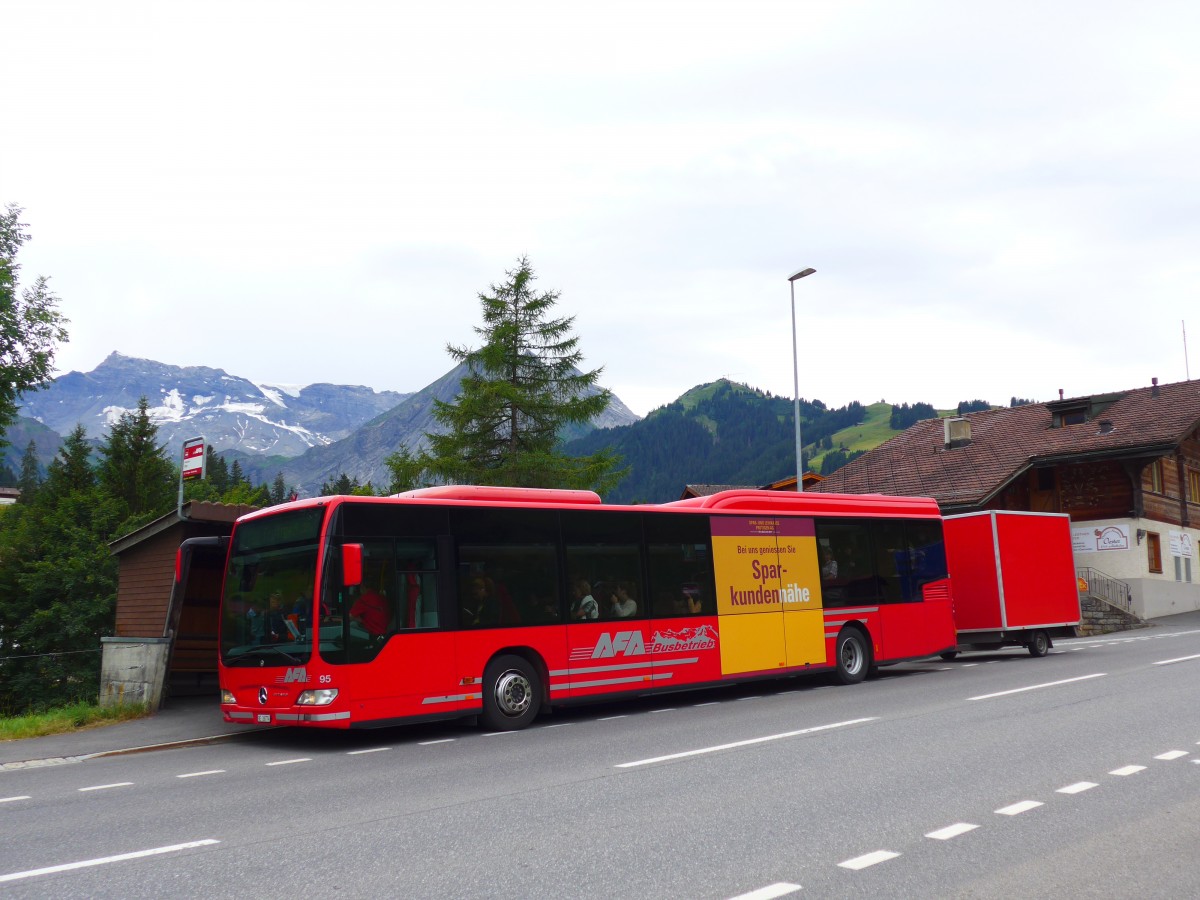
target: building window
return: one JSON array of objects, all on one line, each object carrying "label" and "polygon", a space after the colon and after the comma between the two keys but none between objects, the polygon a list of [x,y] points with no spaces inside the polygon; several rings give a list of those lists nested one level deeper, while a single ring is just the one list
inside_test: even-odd
[{"label": "building window", "polygon": [[1148,491],[1160,494],[1164,492],[1163,483],[1163,466],[1161,458],[1152,462],[1148,468],[1149,474],[1149,480]]},{"label": "building window", "polygon": [[1188,484],[1188,501],[1195,503],[1200,503],[1200,471],[1189,468],[1187,472]]},{"label": "building window", "polygon": [[1160,535],[1153,532],[1147,532],[1146,537],[1147,556],[1149,572],[1159,574],[1163,573],[1162,562]]}]

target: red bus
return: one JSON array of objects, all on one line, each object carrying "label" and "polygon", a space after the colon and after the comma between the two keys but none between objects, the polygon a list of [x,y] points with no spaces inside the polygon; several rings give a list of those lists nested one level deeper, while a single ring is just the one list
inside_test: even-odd
[{"label": "red bus", "polygon": [[846,685],[860,682],[874,667],[949,652],[956,644],[941,517],[933,499],[738,490],[660,505],[605,506],[593,492],[444,485],[384,498],[326,497],[284,504],[239,518],[230,539],[221,607],[219,673],[224,717],[231,722],[352,728],[475,715],[492,730],[522,729],[545,708],[577,702],[828,670]]}]

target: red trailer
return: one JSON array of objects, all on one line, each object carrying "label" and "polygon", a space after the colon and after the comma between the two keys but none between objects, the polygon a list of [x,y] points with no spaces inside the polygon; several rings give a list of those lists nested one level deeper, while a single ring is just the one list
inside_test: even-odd
[{"label": "red trailer", "polygon": [[[1045,656],[1055,637],[1074,637],[1081,618],[1078,590],[1073,557],[1069,515],[1004,511],[987,511],[946,517],[944,521],[947,561],[954,601],[954,614],[959,649],[993,650],[1005,646],[1026,646],[1032,656]],[[947,651],[942,658],[953,658],[957,651]]]}]

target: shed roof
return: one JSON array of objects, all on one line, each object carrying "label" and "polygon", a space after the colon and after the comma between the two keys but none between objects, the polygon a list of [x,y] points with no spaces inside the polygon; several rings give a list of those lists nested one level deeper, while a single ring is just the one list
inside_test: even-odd
[{"label": "shed roof", "polygon": [[248,505],[216,503],[204,501],[190,501],[183,505],[183,518],[179,516],[178,511],[174,510],[138,529],[109,543],[111,554],[118,555],[148,539],[179,524],[190,522],[209,524],[231,524],[242,515],[255,511],[258,507]]}]

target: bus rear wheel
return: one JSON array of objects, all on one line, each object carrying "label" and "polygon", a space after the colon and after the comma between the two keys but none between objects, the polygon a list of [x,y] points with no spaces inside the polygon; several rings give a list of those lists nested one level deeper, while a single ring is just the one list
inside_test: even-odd
[{"label": "bus rear wheel", "polygon": [[540,709],[542,699],[540,679],[531,663],[522,657],[514,655],[503,655],[492,660],[485,669],[484,680],[482,721],[489,728],[502,731],[515,730],[526,727],[535,719]]},{"label": "bus rear wheel", "polygon": [[864,680],[870,666],[870,651],[863,632],[856,628],[845,628],[839,634],[835,648],[836,676],[839,682],[847,685],[860,683]]}]

